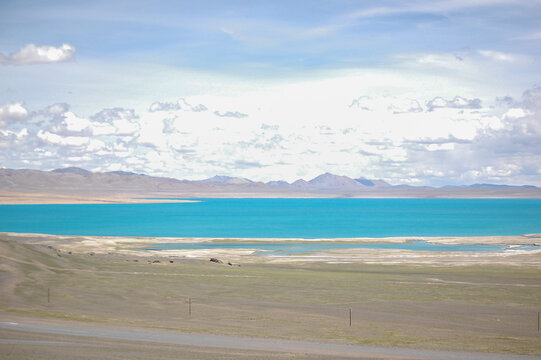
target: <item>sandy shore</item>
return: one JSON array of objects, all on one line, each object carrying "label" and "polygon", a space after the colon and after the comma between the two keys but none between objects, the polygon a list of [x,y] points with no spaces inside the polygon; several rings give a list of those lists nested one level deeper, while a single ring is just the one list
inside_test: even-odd
[{"label": "sandy shore", "polygon": [[56,194],[34,193],[17,193],[0,191],[0,205],[5,205],[22,204],[26,205],[37,204],[125,204],[138,203],[170,203],[195,202],[191,200],[179,200],[157,199],[150,199],[131,197],[127,195],[123,195],[118,197],[104,196],[91,196],[69,195]]},{"label": "sandy shore", "polygon": [[[159,237],[122,237],[100,236],[67,236],[39,234],[2,233],[2,238],[33,244],[49,246],[61,252],[84,254],[102,254],[124,256],[131,256],[139,258],[169,258],[208,259],[213,256],[226,261],[249,263],[280,263],[303,262],[348,263],[394,264],[457,265],[484,264],[503,264],[541,267],[541,234],[533,234],[518,236],[449,237],[402,237],[380,238],[298,239],[272,239],[250,238],[237,239],[225,238],[181,238]],[[140,249],[159,243],[228,242],[250,243],[257,242],[316,242],[358,243],[404,243],[410,241],[425,241],[437,244],[479,244],[512,246],[506,250],[490,252],[434,252],[393,249],[338,249],[312,252],[300,255],[278,256],[259,256],[258,250],[249,248],[237,249],[155,250],[150,251]],[[513,250],[512,245],[535,245],[540,246],[539,250]]]}]

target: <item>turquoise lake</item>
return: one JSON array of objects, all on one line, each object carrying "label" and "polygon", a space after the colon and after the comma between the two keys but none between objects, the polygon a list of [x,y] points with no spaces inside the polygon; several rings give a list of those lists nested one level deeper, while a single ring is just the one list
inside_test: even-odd
[{"label": "turquoise lake", "polygon": [[541,233],[541,199],[201,199],[201,202],[191,203],[85,205],[0,205],[0,232],[42,233],[64,235],[180,237],[258,238],[336,238],[414,236],[464,236],[519,235],[531,233]]},{"label": "turquoise lake", "polygon": [[348,243],[326,243],[322,242],[300,243],[212,243],[205,242],[197,243],[172,243],[152,244],[151,246],[141,249],[150,251],[161,250],[173,250],[180,249],[184,250],[213,249],[251,249],[256,250],[256,255],[268,256],[269,255],[277,255],[284,256],[311,253],[328,250],[345,249],[357,249],[361,248],[370,249],[392,249],[437,252],[447,251],[460,252],[495,251],[501,251],[510,249],[515,250],[527,250],[540,249],[536,246],[530,246],[524,245],[511,248],[507,246],[495,245],[473,244],[436,244],[423,241],[413,241],[405,243],[372,243],[368,244]]}]

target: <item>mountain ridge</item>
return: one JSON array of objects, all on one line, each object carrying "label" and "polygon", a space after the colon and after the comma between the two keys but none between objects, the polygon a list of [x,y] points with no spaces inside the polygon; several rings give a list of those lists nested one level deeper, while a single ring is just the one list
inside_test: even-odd
[{"label": "mountain ridge", "polygon": [[217,175],[211,178],[199,180],[183,180],[166,177],[159,177],[125,171],[93,172],[78,167],[69,167],[47,171],[27,169],[0,169],[0,191],[17,192],[72,194],[128,194],[159,196],[208,197],[220,196],[239,197],[399,197],[537,197],[541,197],[541,188],[529,185],[517,186],[509,185],[479,184],[437,187],[402,185],[392,185],[382,180],[373,180],[362,177],[354,179],[346,176],[324,173],[309,180],[299,179],[291,183],[281,180],[274,180],[263,183],[240,177],[222,176]]}]

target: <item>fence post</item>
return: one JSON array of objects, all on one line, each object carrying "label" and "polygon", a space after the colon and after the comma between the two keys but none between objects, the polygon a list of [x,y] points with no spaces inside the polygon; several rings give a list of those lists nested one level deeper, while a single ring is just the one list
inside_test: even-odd
[{"label": "fence post", "polygon": [[352,324],[352,310],[353,309],[349,308],[349,325],[351,328]]},{"label": "fence post", "polygon": [[47,299],[48,301],[46,302],[50,303],[50,289],[48,286],[47,293]]},{"label": "fence post", "polygon": [[191,307],[192,303],[191,297],[189,297],[189,315],[191,318],[192,311]]}]

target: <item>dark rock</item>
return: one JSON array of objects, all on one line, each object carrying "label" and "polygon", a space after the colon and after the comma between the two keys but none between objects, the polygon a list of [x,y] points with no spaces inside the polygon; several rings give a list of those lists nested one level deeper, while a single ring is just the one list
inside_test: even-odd
[{"label": "dark rock", "polygon": [[160,261],[159,260],[156,260],[152,261],[152,263],[160,263]]},{"label": "dark rock", "polygon": [[210,261],[215,263],[219,263],[221,264],[224,263],[220,260],[216,258],[211,258]]},{"label": "dark rock", "polygon": [[92,256],[96,255],[92,252],[88,255]]},{"label": "dark rock", "polygon": [[230,266],[232,266],[234,265],[230,262],[226,263]]},{"label": "dark rock", "polygon": [[172,260],[170,260],[169,263],[174,263],[174,261]]}]

